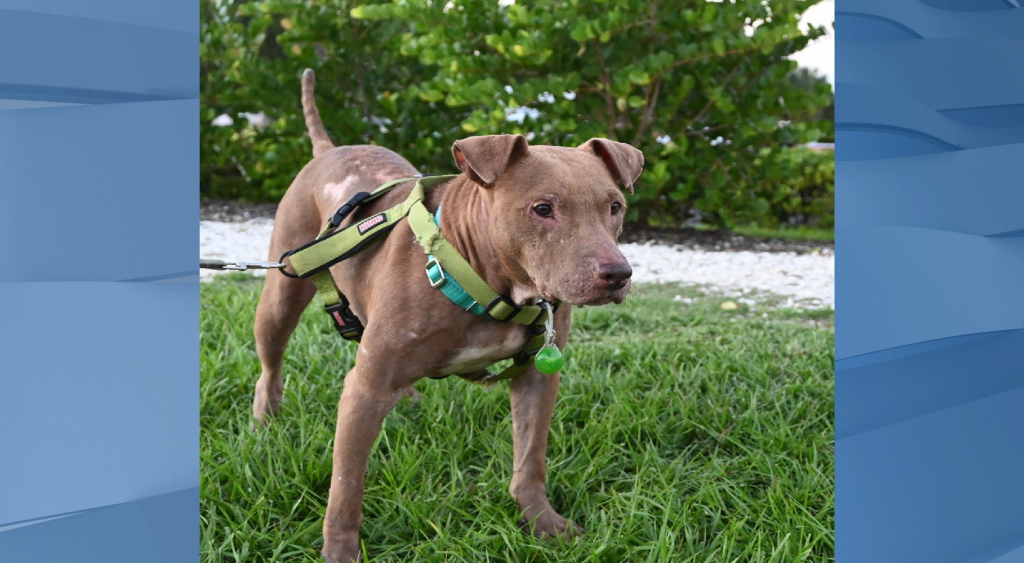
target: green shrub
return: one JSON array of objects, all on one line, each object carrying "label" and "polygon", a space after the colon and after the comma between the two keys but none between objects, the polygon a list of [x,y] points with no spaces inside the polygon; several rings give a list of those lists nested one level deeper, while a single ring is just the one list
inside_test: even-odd
[{"label": "green shrub", "polygon": [[[820,119],[832,100],[831,88],[822,81],[790,79],[797,64],[787,58],[824,32],[823,28],[799,29],[799,17],[815,0],[708,2],[704,0],[559,2],[548,0],[502,6],[492,0],[407,0],[370,4],[341,0],[312,3],[299,0],[204,0],[202,4],[202,195],[253,200],[276,200],[311,154],[299,105],[299,75],[306,66],[317,70],[317,96],[324,123],[336,144],[377,144],[394,149],[424,172],[453,172],[449,148],[456,139],[476,134],[523,133],[535,144],[576,146],[598,135],[629,143],[644,151],[647,163],[630,204],[629,221],[674,225],[699,213],[704,222],[727,227],[750,223],[785,224],[798,218],[815,225],[830,223],[823,171],[816,160],[812,179],[801,179],[805,172],[782,147],[816,140],[832,128]],[[265,112],[274,121],[261,130],[248,127],[238,112]],[[209,122],[225,112],[236,120],[231,127],[214,127]],[[508,119],[518,111],[522,122]]]},{"label": "green shrub", "polygon": [[830,151],[814,151],[806,149],[778,148],[763,150],[756,161],[763,166],[764,174],[751,196],[765,203],[755,206],[760,209],[767,209],[766,213],[744,218],[743,223],[772,227],[782,227],[799,224],[826,229],[834,229],[834,154]]}]

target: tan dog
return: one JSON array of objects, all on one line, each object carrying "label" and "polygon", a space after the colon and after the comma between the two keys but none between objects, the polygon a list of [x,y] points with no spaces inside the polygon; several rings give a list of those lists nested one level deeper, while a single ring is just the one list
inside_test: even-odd
[{"label": "tan dog", "polygon": [[[643,154],[629,145],[595,138],[576,148],[530,146],[522,135],[470,137],[455,143],[452,151],[462,175],[427,192],[426,206],[433,212],[443,202],[441,231],[491,287],[521,306],[540,298],[566,303],[555,314],[558,348],[564,348],[571,320],[571,305],[621,303],[629,290],[631,269],[616,245],[626,206],[619,182],[630,191],[643,166]],[[428,259],[404,220],[378,244],[331,268],[331,273],[366,327],[352,370],[346,375],[339,405],[333,457],[333,471],[324,529],[323,556],[330,562],[349,562],[359,558],[364,481],[369,455],[384,418],[411,386],[422,377],[475,374],[494,362],[517,354],[527,342],[527,326],[500,323],[462,310],[431,285],[423,269]],[[282,200],[276,218],[269,256],[271,260],[314,239],[325,221],[356,192],[373,190],[386,181],[419,173],[400,155],[378,146],[334,147],[323,128],[313,97],[313,72],[303,74],[303,106],[315,158],[300,172]],[[510,382],[514,433],[514,467],[510,490],[533,533],[538,536],[575,535],[583,530],[557,513],[550,505],[545,487],[547,438],[559,384],[559,375],[546,376],[532,369]],[[283,390],[282,361],[287,342],[315,291],[311,282],[270,271],[257,310],[255,334],[262,372],[255,390],[253,413],[260,422],[279,411]],[[409,181],[382,198],[357,209],[346,226],[405,200],[414,183]]]}]

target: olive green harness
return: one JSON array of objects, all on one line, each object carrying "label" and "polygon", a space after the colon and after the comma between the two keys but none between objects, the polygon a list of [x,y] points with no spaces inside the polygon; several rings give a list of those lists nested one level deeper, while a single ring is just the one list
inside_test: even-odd
[{"label": "olive green harness", "polygon": [[[531,336],[523,350],[513,357],[513,364],[498,374],[486,373],[472,381],[484,382],[515,378],[531,366],[535,356],[542,348],[554,346],[552,323],[548,320],[558,305],[541,300],[537,304],[519,307],[490,287],[452,245],[442,235],[439,228],[439,217],[428,211],[424,204],[425,191],[457,176],[419,176],[389,181],[372,192],[359,192],[335,212],[315,240],[299,248],[285,253],[279,262],[287,257],[296,274],[281,270],[288,277],[308,278],[314,283],[339,334],[346,340],[360,341],[365,327],[351,310],[348,300],[339,290],[329,270],[331,266],[356,254],[387,234],[400,221],[407,218],[412,230],[427,256],[425,271],[428,282],[447,296],[452,302],[471,313],[489,317],[498,322],[526,325]],[[400,184],[412,180],[417,181],[410,194],[402,203],[341,229],[340,224],[358,206],[376,200]]]}]

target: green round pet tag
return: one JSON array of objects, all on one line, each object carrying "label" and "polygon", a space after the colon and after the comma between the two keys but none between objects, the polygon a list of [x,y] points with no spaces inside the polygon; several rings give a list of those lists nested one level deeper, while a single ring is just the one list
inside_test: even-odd
[{"label": "green round pet tag", "polygon": [[561,353],[559,349],[553,346],[546,346],[537,353],[534,361],[535,365],[540,372],[548,375],[552,375],[556,373],[562,368],[564,361]]}]

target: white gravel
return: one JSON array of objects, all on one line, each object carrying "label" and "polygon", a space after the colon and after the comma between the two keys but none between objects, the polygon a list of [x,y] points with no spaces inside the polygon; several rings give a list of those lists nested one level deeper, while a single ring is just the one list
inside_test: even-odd
[{"label": "white gravel", "polygon": [[[269,244],[273,227],[273,220],[260,218],[241,222],[200,221],[200,257],[230,261],[244,260],[249,261],[261,261],[268,260]],[[200,280],[206,280],[225,272],[200,269]],[[265,274],[265,271],[256,270],[257,275]],[[271,259],[276,261],[278,256]]]},{"label": "white gravel", "polygon": [[[780,305],[790,307],[834,307],[834,255],[827,249],[820,253],[807,254],[736,251],[704,251],[657,243],[619,245],[633,268],[635,282],[667,283],[672,282],[700,285],[706,290],[727,295],[744,296],[745,303],[761,293],[785,297]],[[269,219],[256,219],[245,222],[200,221],[200,256],[206,258],[253,261],[266,259],[273,222]],[[200,270],[200,279],[209,279],[220,272]]]},{"label": "white gravel", "polygon": [[811,254],[755,252],[745,251],[726,252],[694,250],[666,244],[645,243],[641,244],[625,244],[619,246],[633,267],[633,281],[658,283],[677,282],[706,286],[710,291],[731,295],[766,293],[787,297],[780,305],[790,307],[834,307],[834,277],[835,263],[834,254],[829,250]]}]

